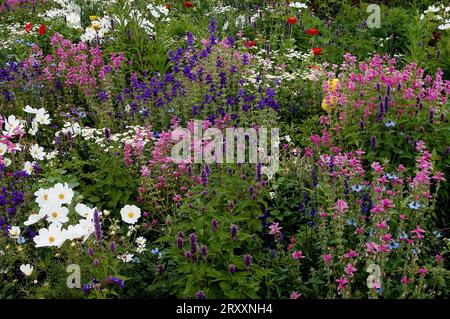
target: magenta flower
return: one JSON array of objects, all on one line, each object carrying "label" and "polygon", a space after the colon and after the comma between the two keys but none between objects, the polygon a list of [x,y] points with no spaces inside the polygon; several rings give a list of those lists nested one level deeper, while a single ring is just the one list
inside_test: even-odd
[{"label": "magenta flower", "polygon": [[422,277],[423,277],[427,274],[428,270],[424,267],[421,267],[418,272],[420,273],[418,274]]},{"label": "magenta flower", "polygon": [[343,213],[343,211],[349,208],[349,207],[345,200],[339,199],[336,203],[334,207],[332,207],[340,213]]},{"label": "magenta flower", "polygon": [[297,260],[305,258],[306,257],[302,255],[302,251],[301,251],[297,250],[299,251],[295,251],[292,253],[292,257]]},{"label": "magenta flower", "polygon": [[404,286],[405,285],[408,283],[408,279],[407,276],[404,275],[403,277],[402,275],[401,282]]},{"label": "magenta flower", "polygon": [[280,234],[280,229],[281,231],[282,227],[279,227],[279,223],[272,223],[269,227],[270,229],[269,234],[275,235]]},{"label": "magenta flower", "polygon": [[435,261],[436,263],[440,263],[443,259],[442,255],[438,254],[435,256]]},{"label": "magenta flower", "polygon": [[298,299],[301,295],[301,294],[295,291],[293,291],[290,295],[290,299]]},{"label": "magenta flower", "polygon": [[421,229],[419,225],[417,225],[415,229],[410,233],[416,234],[411,238],[420,239],[424,238],[424,236],[422,234],[426,232],[422,229]]},{"label": "magenta flower", "polygon": [[440,171],[439,171],[435,174],[437,175],[432,176],[433,179],[440,181],[445,181],[444,175],[445,174]]},{"label": "magenta flower", "polygon": [[332,256],[331,254],[325,254],[323,257],[324,262],[327,264],[331,264],[331,260]]},{"label": "magenta flower", "polygon": [[346,253],[345,252],[344,257],[349,258],[354,258],[358,256],[359,254],[355,251],[351,249]]},{"label": "magenta flower", "polygon": [[336,281],[338,284],[337,290],[339,291],[343,289],[348,282],[348,281],[343,275],[341,278],[336,280]]},{"label": "magenta flower", "polygon": [[344,271],[348,276],[352,277],[354,273],[357,269],[351,264],[349,262],[349,265],[348,263],[344,269]]}]

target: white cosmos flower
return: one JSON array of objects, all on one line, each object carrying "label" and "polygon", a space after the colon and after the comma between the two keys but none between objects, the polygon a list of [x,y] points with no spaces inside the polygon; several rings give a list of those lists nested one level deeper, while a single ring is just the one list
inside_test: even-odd
[{"label": "white cosmos flower", "polygon": [[34,119],[32,122],[31,127],[28,131],[29,134],[33,136],[35,136],[38,131],[39,127],[39,126],[36,120]]},{"label": "white cosmos flower", "polygon": [[33,270],[33,266],[32,266],[29,264],[22,264],[20,267],[21,272],[26,276],[30,276],[32,274]]},{"label": "white cosmos flower", "polygon": [[94,212],[95,208],[91,208],[85,205],[80,203],[75,206],[75,211],[82,217],[86,219],[91,220],[93,217]]},{"label": "white cosmos flower", "polygon": [[37,160],[43,160],[46,154],[44,151],[43,147],[41,147],[37,144],[35,144],[31,146],[29,150],[32,157]]},{"label": "white cosmos flower", "polygon": [[26,105],[24,109],[22,110],[25,112],[31,114],[37,114],[39,110],[31,107],[30,105]]},{"label": "white cosmos flower", "polygon": [[79,224],[81,227],[83,231],[83,242],[85,242],[88,238],[89,236],[95,232],[95,226],[92,220],[82,219],[80,221],[79,219]]},{"label": "white cosmos flower", "polygon": [[19,130],[23,130],[24,121],[22,120],[17,119],[14,115],[10,115],[6,121],[5,122],[5,129],[4,133],[9,135],[13,136],[16,134],[16,130],[19,129]]},{"label": "white cosmos flower", "polygon": [[44,228],[43,228],[39,230],[39,234],[33,238],[33,240],[36,244],[36,248],[43,247],[50,247],[54,246],[61,247],[65,240],[65,233],[63,232],[62,231],[60,226],[54,223],[50,225],[48,229]]},{"label": "white cosmos flower", "polygon": [[68,209],[57,204],[53,203],[44,207],[40,209],[45,212],[48,221],[52,223],[54,223],[60,225],[67,222],[69,220],[67,214],[68,216]]},{"label": "white cosmos flower", "polygon": [[9,230],[9,236],[12,238],[17,239],[20,235],[21,232],[20,227],[16,226],[12,226]]},{"label": "white cosmos flower", "polygon": [[38,213],[33,213],[29,216],[27,221],[24,222],[25,227],[26,226],[29,226],[35,224],[41,220],[46,216],[45,211],[42,210]]},{"label": "white cosmos flower", "polygon": [[24,168],[23,170],[29,175],[31,175],[34,171],[34,166],[35,162],[30,162],[28,161],[24,163]]},{"label": "white cosmos flower", "polygon": [[122,219],[125,223],[131,224],[135,224],[140,217],[141,216],[141,212],[140,208],[134,205],[125,205],[121,210],[120,212]]},{"label": "white cosmos flower", "polygon": [[48,113],[43,109],[40,109],[36,115],[34,120],[39,124],[42,125],[46,125],[50,124],[50,117]]},{"label": "white cosmos flower", "polygon": [[439,30],[445,30],[450,29],[450,22],[439,26],[438,27]]},{"label": "white cosmos flower", "polygon": [[62,184],[58,182],[53,188],[50,194],[50,201],[53,203],[57,203],[61,205],[66,204],[70,204],[74,195],[73,191],[72,190],[68,185],[67,183]]},{"label": "white cosmos flower", "polygon": [[52,193],[53,189],[54,188],[46,189],[41,188],[33,194],[37,197],[35,201],[39,204],[40,207],[43,207],[50,204],[51,203],[50,198],[50,194]]},{"label": "white cosmos flower", "polygon": [[6,144],[0,142],[0,156],[2,156],[7,152],[8,148]]},{"label": "white cosmos flower", "polygon": [[85,230],[81,224],[78,224],[74,225],[69,225],[67,229],[62,231],[65,233],[65,238],[68,240],[73,240],[81,238],[85,236],[86,235],[86,231]]}]

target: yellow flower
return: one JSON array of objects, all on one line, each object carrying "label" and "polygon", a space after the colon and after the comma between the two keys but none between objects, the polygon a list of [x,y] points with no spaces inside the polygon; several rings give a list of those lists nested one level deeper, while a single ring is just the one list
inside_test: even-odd
[{"label": "yellow flower", "polygon": [[89,17],[91,21],[97,20],[98,17],[95,15]]},{"label": "yellow flower", "polygon": [[331,80],[327,80],[328,88],[326,91],[327,93],[330,92],[331,97],[327,100],[326,96],[323,98],[321,106],[322,106],[322,109],[328,112],[330,110],[337,104],[337,97],[333,94],[335,93],[337,88],[336,88],[339,81],[337,78],[335,78]]},{"label": "yellow flower", "polygon": [[99,30],[100,28],[100,22],[96,21],[92,21],[91,26],[91,28],[95,30]]}]

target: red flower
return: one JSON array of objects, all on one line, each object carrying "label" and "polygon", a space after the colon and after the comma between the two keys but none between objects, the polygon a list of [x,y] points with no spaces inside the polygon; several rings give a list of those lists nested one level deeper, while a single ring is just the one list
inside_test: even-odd
[{"label": "red flower", "polygon": [[318,29],[317,28],[314,28],[306,30],[306,34],[311,35],[318,35],[319,33]]},{"label": "red flower", "polygon": [[189,8],[193,7],[193,4],[191,2],[187,1],[186,0],[183,4],[184,7],[188,7]]},{"label": "red flower", "polygon": [[298,20],[296,17],[291,17],[287,19],[287,22],[292,25],[296,24]]},{"label": "red flower", "polygon": [[25,31],[28,32],[30,32],[32,29],[32,23],[30,22],[28,23],[26,23],[25,27]]},{"label": "red flower", "polygon": [[317,56],[321,54],[322,54],[323,50],[320,48],[317,47],[312,49],[314,55]]},{"label": "red flower", "polygon": [[44,35],[46,31],[46,26],[43,24],[41,24],[39,28],[38,32],[40,36]]},{"label": "red flower", "polygon": [[243,41],[243,45],[248,48],[251,48],[256,44],[255,41],[252,40],[250,41],[246,39],[246,40]]}]

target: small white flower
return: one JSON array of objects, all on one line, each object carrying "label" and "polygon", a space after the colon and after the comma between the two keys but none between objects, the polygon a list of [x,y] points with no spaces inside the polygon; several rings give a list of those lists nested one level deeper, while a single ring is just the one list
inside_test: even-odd
[{"label": "small white flower", "polygon": [[45,207],[43,206],[49,205],[50,201],[50,195],[53,190],[52,188],[48,189],[46,189],[40,188],[39,190],[34,193],[34,194],[36,197],[36,203],[38,203],[40,207]]},{"label": "small white flower", "polygon": [[82,217],[86,219],[91,220],[93,217],[94,212],[95,208],[91,208],[83,204],[77,204],[75,207],[75,211]]},{"label": "small white flower", "polygon": [[17,239],[20,235],[21,232],[20,227],[16,226],[12,226],[9,230],[9,236],[12,238]]},{"label": "small white flower", "polygon": [[32,274],[33,270],[33,266],[32,266],[29,264],[22,264],[20,267],[21,272],[26,276],[30,276]]},{"label": "small white flower", "polygon": [[59,183],[55,185],[50,193],[50,200],[52,203],[56,203],[61,205],[66,204],[71,204],[74,194],[72,190],[67,183],[63,184]]},{"label": "small white flower", "polygon": [[50,247],[54,246],[61,247],[65,240],[65,233],[62,232],[61,227],[54,223],[52,223],[49,227],[48,229],[42,228],[44,229],[40,229],[38,235],[33,238],[33,240],[36,244],[36,248],[43,247]]},{"label": "small white flower", "polygon": [[2,156],[7,152],[7,148],[8,149],[6,144],[0,142],[0,156]]},{"label": "small white flower", "polygon": [[24,163],[24,168],[23,170],[29,175],[31,175],[34,171],[34,166],[35,162],[30,162],[28,161]]},{"label": "small white flower", "polygon": [[121,210],[120,212],[122,219],[125,223],[131,224],[135,224],[140,217],[141,216],[141,212],[140,208],[134,205],[125,205]]},{"label": "small white flower", "polygon": [[39,110],[35,117],[35,121],[39,124],[42,125],[46,125],[50,124],[50,117],[48,113],[43,109],[41,110],[43,111]]},{"label": "small white flower", "polygon": [[41,147],[37,144],[35,144],[31,146],[29,150],[32,157],[37,160],[43,160],[46,154],[44,151],[43,147]]},{"label": "small white flower", "polygon": [[54,223],[60,225],[67,222],[69,220],[67,214],[68,216],[68,209],[57,204],[52,203],[52,204],[46,206],[41,209],[46,212],[45,213],[49,222]]}]

